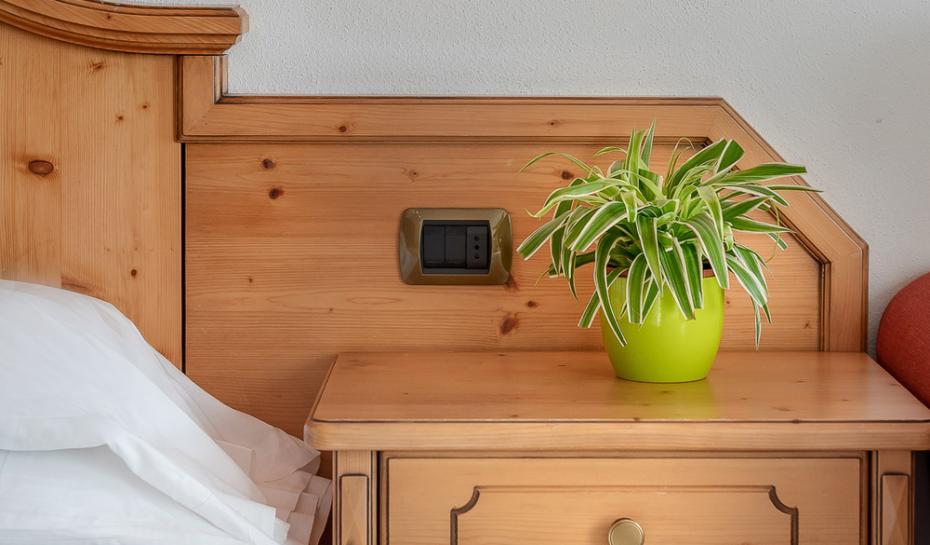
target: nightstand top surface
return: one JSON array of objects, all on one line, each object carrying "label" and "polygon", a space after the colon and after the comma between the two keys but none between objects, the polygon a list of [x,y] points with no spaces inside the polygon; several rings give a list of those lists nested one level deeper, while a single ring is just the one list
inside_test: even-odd
[{"label": "nightstand top surface", "polygon": [[635,383],[614,378],[606,354],[598,352],[518,352],[506,353],[429,352],[423,353],[349,353],[338,356],[308,423],[308,435],[325,444],[327,438],[367,435],[375,440],[382,431],[414,428],[452,434],[478,428],[519,434],[540,425],[563,431],[594,427],[633,435],[662,425],[673,433],[740,427],[760,433],[789,432],[800,424],[826,425],[825,429],[876,433],[896,427],[920,432],[923,444],[930,441],[930,411],[865,353],[811,352],[721,352],[707,380],[676,384]]}]

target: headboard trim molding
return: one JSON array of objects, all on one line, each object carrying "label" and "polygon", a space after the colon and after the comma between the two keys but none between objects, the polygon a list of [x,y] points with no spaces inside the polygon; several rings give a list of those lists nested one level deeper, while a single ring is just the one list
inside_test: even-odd
[{"label": "headboard trim molding", "polygon": [[[614,143],[626,139],[630,128],[657,122],[657,139],[676,140],[685,136],[698,144],[726,137],[737,139],[745,147],[747,164],[784,160],[722,97],[687,98],[637,97],[611,98],[527,98],[477,97],[472,98],[232,96],[226,94],[226,58],[222,56],[181,56],[179,63],[179,139],[184,142],[308,142],[322,143],[375,142],[385,143],[438,142],[571,142]],[[784,210],[783,218],[823,269],[821,350],[836,351],[862,351],[867,345],[867,243],[816,193],[799,192],[790,195],[791,206]],[[792,178],[793,183],[806,184],[802,178]]]},{"label": "headboard trim molding", "polygon": [[124,52],[158,54],[220,54],[235,44],[247,29],[247,15],[239,7],[176,7],[123,5],[91,0],[0,0],[0,21],[27,31],[57,40],[98,49]]}]

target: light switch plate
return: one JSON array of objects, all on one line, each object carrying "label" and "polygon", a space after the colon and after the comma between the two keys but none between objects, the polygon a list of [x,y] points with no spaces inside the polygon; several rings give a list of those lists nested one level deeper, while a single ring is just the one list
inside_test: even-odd
[{"label": "light switch plate", "polygon": [[[509,280],[513,253],[511,222],[508,211],[497,208],[409,208],[402,213],[400,224],[398,246],[401,279],[408,284],[457,285],[504,284]],[[471,253],[465,267],[457,270],[432,268],[421,262],[424,224],[430,229],[438,222],[477,225],[486,222],[490,232],[488,239],[490,245],[487,267],[479,267],[484,263]],[[482,241],[481,256],[485,252]]]}]

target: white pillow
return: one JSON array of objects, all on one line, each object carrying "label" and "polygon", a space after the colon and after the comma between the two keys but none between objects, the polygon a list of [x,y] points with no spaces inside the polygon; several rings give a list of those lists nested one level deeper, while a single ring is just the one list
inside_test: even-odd
[{"label": "white pillow", "polygon": [[311,533],[318,539],[332,502],[328,482],[315,476],[320,454],[284,432],[227,407],[195,385],[148,344],[125,316],[103,301],[67,291],[11,281],[0,281],[0,543],[88,542],[234,544],[307,543]]}]

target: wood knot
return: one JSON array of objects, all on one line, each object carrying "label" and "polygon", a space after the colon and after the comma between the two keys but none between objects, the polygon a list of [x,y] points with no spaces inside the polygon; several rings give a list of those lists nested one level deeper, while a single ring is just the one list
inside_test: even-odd
[{"label": "wood knot", "polygon": [[340,125],[337,130],[341,133],[347,133],[349,129],[348,130],[348,126],[344,125]]},{"label": "wood knot", "polygon": [[272,159],[266,158],[261,161],[261,166],[265,169],[272,169],[276,166],[274,161]]},{"label": "wood knot", "polygon": [[29,171],[36,175],[44,177],[47,176],[54,170],[54,166],[51,162],[43,160],[33,160],[28,163],[28,167]]},{"label": "wood knot", "polygon": [[536,301],[532,300],[528,300],[530,301],[527,301],[526,306],[529,308],[535,308],[539,306],[539,305]]},{"label": "wood knot", "polygon": [[510,333],[518,327],[519,323],[519,316],[515,313],[507,313],[502,320],[500,324],[499,329],[501,335],[506,335]]},{"label": "wood knot", "polygon": [[563,170],[561,173],[561,178],[564,180],[570,180],[574,178],[574,174],[571,172],[567,170]]},{"label": "wood knot", "polygon": [[143,110],[147,110],[149,107],[150,106],[148,102],[146,102],[142,104],[141,107]]},{"label": "wood knot", "polygon": [[132,277],[136,277],[138,273],[137,269],[134,268],[130,270],[130,274]]},{"label": "wood knot", "polygon": [[95,61],[90,64],[90,67],[91,73],[95,73],[101,70],[105,67],[105,62],[103,61]]},{"label": "wood knot", "polygon": [[124,115],[120,114],[116,116],[117,123],[118,122],[122,122],[124,119]]},{"label": "wood knot", "polygon": [[269,190],[268,194],[269,198],[273,200],[277,199],[283,195],[284,194],[284,190],[278,187],[273,187]]},{"label": "wood knot", "polygon": [[558,120],[549,120],[547,123],[548,126],[553,127],[554,127],[560,124]]}]

